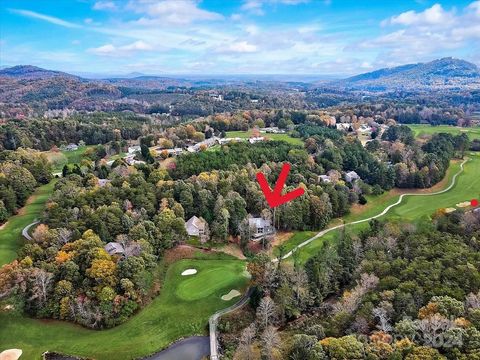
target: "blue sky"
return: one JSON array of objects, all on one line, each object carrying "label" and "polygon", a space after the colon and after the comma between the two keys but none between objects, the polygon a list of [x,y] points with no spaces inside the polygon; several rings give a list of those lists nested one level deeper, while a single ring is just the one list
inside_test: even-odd
[{"label": "blue sky", "polygon": [[480,1],[438,1],[420,0],[415,1],[291,0],[240,0],[236,1],[206,0],[129,0],[121,1],[99,0],[3,0],[0,4],[0,66],[30,64],[52,69],[78,73],[124,74],[134,72],[153,74],[312,74],[347,75],[370,71],[379,68],[449,56],[466,59],[480,65]]}]

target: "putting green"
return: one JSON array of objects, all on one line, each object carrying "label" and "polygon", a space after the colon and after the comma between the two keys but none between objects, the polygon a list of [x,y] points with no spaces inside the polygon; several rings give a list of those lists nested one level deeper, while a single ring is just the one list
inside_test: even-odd
[{"label": "putting green", "polygon": [[[218,294],[220,298],[226,292],[225,289],[231,289],[233,284],[238,278],[238,274],[243,272],[242,263],[217,264],[217,266],[210,264],[206,265],[201,263],[199,264],[195,264],[195,267],[198,271],[196,275],[187,277],[183,276],[178,285],[176,291],[176,295],[183,300],[188,301],[194,301],[211,295]],[[191,263],[189,261],[188,266],[190,267]]]},{"label": "putting green", "polygon": [[[67,322],[34,320],[11,312],[0,312],[0,349],[18,348],[23,350],[25,359],[40,359],[42,353],[48,350],[57,352],[102,360],[135,359],[159,351],[180,338],[195,335],[204,335],[207,331],[208,318],[217,311],[233,304],[238,300],[225,301],[220,298],[232,288],[244,290],[248,284],[244,273],[245,262],[229,257],[224,254],[198,254],[197,259],[188,259],[177,261],[168,268],[160,295],[127,322],[114,328],[100,331],[90,330]],[[187,277],[181,275],[182,271],[189,268],[197,268],[200,274]],[[177,293],[180,286],[185,292],[201,290],[201,295],[192,293],[190,298],[184,293],[181,298]],[[189,281],[195,279],[203,272],[197,284]],[[220,282],[219,275],[226,279]],[[203,290],[202,286],[208,287],[208,291]]]}]

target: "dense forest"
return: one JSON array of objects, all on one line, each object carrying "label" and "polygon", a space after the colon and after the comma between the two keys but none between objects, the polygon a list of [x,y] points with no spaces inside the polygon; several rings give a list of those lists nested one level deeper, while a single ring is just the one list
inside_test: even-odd
[{"label": "dense forest", "polygon": [[20,149],[14,152],[4,151],[0,151],[0,224],[6,221],[9,217],[17,212],[25,203],[36,187],[48,183],[52,178],[51,165],[45,157],[37,152]]},{"label": "dense forest", "polygon": [[265,255],[257,255],[249,265],[255,289],[251,307],[222,319],[221,326],[226,359],[247,359],[272,358],[326,360],[333,359],[405,359],[409,360],[478,359],[480,355],[480,292],[478,240],[480,233],[480,212],[457,213],[448,215],[438,215],[433,224],[424,222],[417,227],[401,223],[372,221],[369,227],[357,236],[343,230],[335,243],[325,243],[324,248],[303,267],[284,262],[273,265]]}]

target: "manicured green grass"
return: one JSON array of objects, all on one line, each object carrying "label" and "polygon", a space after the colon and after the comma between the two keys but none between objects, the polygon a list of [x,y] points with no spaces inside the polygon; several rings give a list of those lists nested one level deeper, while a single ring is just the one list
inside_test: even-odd
[{"label": "manicured green grass", "polygon": [[[39,321],[10,313],[0,312],[0,349],[11,348],[19,348],[23,350],[25,359],[40,359],[40,354],[46,350],[99,359],[132,359],[150,354],[166,347],[174,341],[187,336],[207,333],[208,318],[215,312],[237,302],[238,298],[227,301],[221,300],[221,296],[228,293],[231,289],[244,290],[248,279],[245,275],[245,262],[236,259],[216,260],[217,255],[202,255],[202,259],[179,260],[168,268],[161,294],[150,304],[127,322],[112,329],[97,331],[86,329],[69,323],[56,321]],[[183,270],[194,267],[199,273],[189,276],[180,276]]]},{"label": "manicured green grass", "polygon": [[[294,145],[304,146],[302,145],[304,144],[301,138],[295,138],[291,137],[288,133],[282,134],[271,134],[261,133],[260,136],[262,136],[272,140],[284,141]],[[249,131],[230,131],[226,133],[226,137],[236,137],[244,139],[247,139],[251,137],[251,130],[247,130]]]},{"label": "manicured green grass", "polygon": [[22,229],[40,216],[44,208],[45,203],[51,195],[53,191],[55,181],[50,182],[50,183],[37,188],[33,195],[33,200],[24,207],[21,214],[10,217],[8,221],[0,231],[0,266],[10,262],[16,258],[18,249],[20,248],[24,241],[21,235]]},{"label": "manicured green grass", "polygon": [[[401,204],[393,208],[386,214],[378,219],[387,219],[416,222],[422,218],[430,218],[435,211],[441,208],[456,207],[455,205],[462,202],[468,201],[474,198],[480,199],[480,153],[469,153],[470,161],[465,164],[463,173],[458,176],[454,187],[449,191],[442,194],[427,196],[406,196]],[[376,197],[370,197],[370,203],[366,210],[356,214],[349,215],[344,218],[346,223],[365,219],[371,217],[380,213],[389,205],[397,202],[399,195],[391,196],[387,193]],[[299,250],[299,259],[303,263],[318,252],[326,241],[336,241],[340,230],[335,230],[312,242]],[[447,181],[444,189],[451,184],[453,176],[460,170],[460,165],[458,162],[451,165],[447,175]],[[354,225],[348,225],[346,229],[350,232],[357,233],[368,226],[368,222]],[[287,243],[290,249],[294,247]]]},{"label": "manicured green grass", "polygon": [[51,161],[53,165],[53,173],[61,172],[65,164],[69,163],[73,164],[82,162],[82,155],[90,148],[94,146],[80,146],[77,150],[71,151],[63,151],[56,153],[49,151],[44,153]]},{"label": "manicured green grass", "polygon": [[415,137],[419,137],[423,135],[431,135],[435,133],[448,133],[454,135],[458,135],[462,133],[466,133],[469,136],[470,140],[476,139],[480,139],[480,127],[475,127],[463,128],[454,126],[442,125],[438,126],[434,126],[423,124],[412,124],[408,126],[414,131]]},{"label": "manicured green grass", "polygon": [[[293,234],[287,241],[282,244],[284,249],[284,253],[288,253],[290,251],[299,244],[315,235],[317,233],[314,231],[298,231]],[[279,256],[280,254],[279,248],[278,246],[273,249],[273,253],[275,256]]]}]

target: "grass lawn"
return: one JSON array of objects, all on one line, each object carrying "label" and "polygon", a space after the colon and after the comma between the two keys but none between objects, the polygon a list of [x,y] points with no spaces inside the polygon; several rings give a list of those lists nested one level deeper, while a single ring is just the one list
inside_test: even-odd
[{"label": "grass lawn", "polygon": [[[247,284],[248,279],[245,273],[245,261],[233,259],[226,260],[224,255],[217,259],[219,255],[202,255],[200,259],[188,259],[177,261],[168,268],[161,294],[144,309],[127,322],[115,328],[101,331],[90,330],[68,323],[56,321],[39,321],[10,313],[0,312],[0,349],[19,348],[23,350],[25,359],[40,359],[41,353],[47,350],[98,359],[131,359],[147,355],[163,349],[176,340],[188,336],[207,333],[208,318],[215,312],[234,304],[238,298],[227,301],[221,300],[221,296],[233,289],[243,291]],[[189,276],[181,276],[182,271],[190,268],[197,268],[198,274]]]},{"label": "grass lawn", "polygon": [[52,163],[53,165],[53,173],[61,172],[65,164],[70,163],[74,164],[76,163],[80,163],[82,159],[82,156],[88,148],[95,147],[92,145],[87,146],[80,146],[77,150],[71,151],[67,151],[55,152],[49,151],[43,152]]},{"label": "grass lawn", "polygon": [[53,181],[48,184],[38,187],[27,204],[20,212],[18,215],[12,216],[0,231],[0,266],[10,262],[17,257],[17,250],[20,248],[24,241],[21,235],[23,228],[34,221],[34,219],[40,217],[46,202],[51,195],[53,191],[55,181]]},{"label": "grass lawn", "polygon": [[444,125],[438,126],[433,126],[425,124],[412,124],[407,126],[413,130],[415,137],[419,137],[423,135],[432,135],[435,133],[448,133],[454,135],[460,134],[464,132],[469,136],[470,140],[480,139],[480,127],[476,127],[464,128],[453,126]]},{"label": "grass lawn", "polygon": [[[293,145],[296,145],[303,146],[304,143],[302,139],[298,138],[294,138],[292,137],[288,134],[287,133],[283,134],[271,134],[261,133],[260,136],[263,136],[269,139],[274,140],[285,141]],[[247,139],[251,137],[251,130],[247,130],[249,131],[232,131],[226,132],[226,137],[236,137],[244,139]]]},{"label": "grass lawn", "polygon": [[[299,244],[308,239],[314,236],[317,233],[314,231],[298,231],[293,234],[287,241],[282,244],[284,248],[284,253],[288,253],[290,251]],[[273,253],[275,256],[279,256],[280,252],[279,250],[279,246],[278,246],[273,249]]]},{"label": "grass lawn", "polygon": [[[476,198],[480,200],[480,153],[469,153],[470,161],[465,164],[463,173],[457,177],[455,186],[449,191],[442,194],[427,196],[406,196],[401,204],[393,208],[380,219],[390,219],[415,222],[422,218],[429,217],[439,208],[455,207],[456,204]],[[350,222],[365,219],[380,213],[389,205],[397,202],[400,195],[392,191],[379,196],[369,198],[369,203],[359,212],[350,214],[345,217],[345,222]],[[314,241],[300,249],[299,258],[301,262],[305,262],[319,251],[325,241],[336,241],[340,230],[335,230]],[[453,177],[460,169],[460,162],[455,162],[450,167],[442,187],[436,188],[434,192],[440,191],[450,185]],[[292,245],[289,240],[286,244],[290,250],[309,237],[302,238],[301,232],[292,236]],[[347,226],[347,231],[357,233],[368,226],[367,222],[359,224]],[[301,234],[296,239],[297,234]],[[409,189],[405,192],[411,192]]]}]

